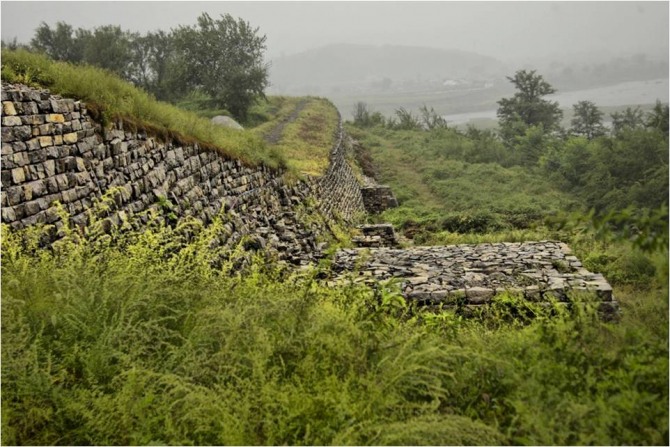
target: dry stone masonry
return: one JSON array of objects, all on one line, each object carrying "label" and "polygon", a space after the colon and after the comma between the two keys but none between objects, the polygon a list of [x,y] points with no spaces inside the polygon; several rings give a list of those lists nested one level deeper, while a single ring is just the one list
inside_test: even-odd
[{"label": "dry stone masonry", "polygon": [[361,225],[357,227],[362,233],[360,236],[356,236],[351,240],[357,247],[394,247],[400,245],[393,227],[391,224],[386,223],[384,224],[371,224]]},{"label": "dry stone masonry", "polygon": [[532,301],[546,301],[551,297],[562,302],[568,302],[574,291],[596,296],[601,303],[601,309],[608,313],[616,312],[618,306],[612,295],[612,288],[601,274],[593,273],[585,269],[564,243],[551,241],[419,247],[403,249],[383,248],[361,249],[347,249],[338,251],[334,263],[335,271],[341,273],[358,270],[360,275],[378,280],[396,278],[401,281],[404,296],[421,304],[450,306],[487,304],[497,293],[508,292],[521,295]]},{"label": "dry stone masonry", "polygon": [[363,200],[366,210],[371,214],[378,214],[387,209],[397,207],[398,203],[390,187],[385,185],[375,185],[371,186],[366,186],[361,188]]},{"label": "dry stone masonry", "polygon": [[245,235],[254,234],[262,248],[267,241],[288,258],[298,262],[310,259],[316,250],[317,229],[304,227],[294,215],[295,206],[315,197],[327,214],[350,218],[363,209],[359,186],[343,155],[341,126],[331,156],[331,168],[325,177],[287,185],[281,172],[264,166],[251,167],[195,145],[183,145],[172,141],[162,142],[142,131],[130,131],[117,122],[111,129],[104,129],[91,118],[84,103],[20,85],[2,84],[2,222],[16,229],[41,223],[54,224],[54,240],[63,224],[54,204],[60,201],[76,225],[83,226],[87,223],[87,212],[105,192],[115,189],[115,210],[107,217],[113,225],[128,221],[150,209],[159,210],[166,208],[178,218],[193,216],[207,223],[223,209],[236,213],[231,243]]},{"label": "dry stone masonry", "polygon": [[355,220],[357,216],[364,214],[366,211],[360,186],[356,177],[346,159],[346,146],[340,117],[338,128],[336,132],[336,141],[329,156],[329,166],[325,175],[318,180],[321,200],[321,211],[329,218],[340,217],[348,221]]},{"label": "dry stone masonry", "polygon": [[[141,226],[148,210],[169,211],[176,220],[190,215],[207,223],[224,210],[226,234],[220,242],[231,246],[245,240],[247,249],[276,253],[279,259],[302,265],[315,261],[324,247],[317,242],[320,235],[329,230],[322,219],[304,219],[298,214],[306,212],[319,213],[329,219],[341,218],[350,223],[365,212],[376,213],[396,203],[390,189],[369,183],[363,191],[346,158],[347,146],[340,121],[330,155],[330,164],[326,175],[288,185],[280,171],[263,166],[251,167],[195,145],[184,145],[173,141],[163,142],[144,132],[124,129],[120,122],[105,130],[91,118],[84,103],[23,86],[2,83],[1,222],[17,229],[41,223],[53,224],[52,240],[59,238],[63,224],[55,202],[61,203],[75,225],[86,226],[89,210],[103,195],[112,194],[113,206],[103,217],[110,227],[125,222]],[[605,310],[617,310],[611,287],[602,276],[586,271],[565,245],[557,242],[510,243],[398,249],[392,226],[386,224],[361,226],[362,235],[354,241],[365,248],[338,251],[334,264],[335,273],[358,270],[363,277],[378,279],[400,278],[405,297],[427,305],[480,306],[502,291],[516,292],[531,300],[543,300],[551,296],[563,301],[569,300],[569,290],[595,293]]]}]

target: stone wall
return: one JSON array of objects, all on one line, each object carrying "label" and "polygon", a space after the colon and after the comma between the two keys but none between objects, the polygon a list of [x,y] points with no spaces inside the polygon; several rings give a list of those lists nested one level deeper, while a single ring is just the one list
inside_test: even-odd
[{"label": "stone wall", "polygon": [[336,133],[336,140],[329,157],[330,164],[326,174],[318,180],[319,195],[321,199],[321,211],[329,218],[339,217],[349,222],[355,220],[357,216],[365,214],[366,210],[363,201],[360,184],[346,159],[346,143],[340,117],[339,123]]},{"label": "stone wall", "polygon": [[368,248],[373,247],[394,247],[399,245],[399,242],[397,238],[392,224],[388,223],[382,224],[368,224],[360,225],[356,228],[363,234],[352,238],[352,242],[358,247]]},{"label": "stone wall", "polygon": [[294,207],[308,198],[320,198],[321,206],[327,216],[337,214],[349,220],[362,209],[359,186],[343,155],[341,125],[331,155],[331,166],[324,178],[287,185],[281,172],[264,166],[250,167],[199,146],[160,141],[142,131],[130,131],[118,123],[105,130],[91,118],[84,103],[20,85],[2,85],[2,222],[16,229],[40,223],[54,224],[56,230],[63,225],[54,202],[61,202],[76,225],[86,226],[88,209],[106,192],[115,187],[115,211],[107,218],[116,225],[150,209],[167,209],[177,217],[194,216],[208,223],[223,207],[236,213],[240,237],[245,234],[261,238],[260,245],[265,246],[265,239],[283,247],[281,253],[296,253],[300,249],[315,250],[317,230],[303,227],[295,218]]},{"label": "stone wall", "polygon": [[[55,202],[61,203],[69,214],[74,225],[86,226],[89,209],[105,194],[112,194],[112,207],[102,216],[107,228],[126,221],[139,226],[145,221],[146,210],[161,210],[177,219],[192,215],[207,223],[224,208],[226,214],[225,233],[219,243],[233,245],[246,239],[245,248],[252,250],[262,250],[295,264],[307,264],[320,256],[319,235],[329,230],[322,217],[340,217],[348,221],[365,212],[364,200],[359,183],[346,160],[346,147],[340,122],[330,158],[330,167],[324,177],[287,184],[281,172],[264,166],[249,167],[198,146],[159,141],[141,131],[124,130],[120,123],[105,131],[90,117],[85,104],[19,85],[2,84],[1,214],[3,223],[17,229],[40,223],[54,224],[51,240],[59,238],[63,223]],[[542,300],[550,296],[567,302],[569,290],[593,292],[601,299],[601,307],[612,312],[618,308],[610,286],[602,276],[586,271],[563,244],[546,241],[539,243],[509,244],[485,244],[477,246],[417,247],[403,250],[386,248],[341,250],[334,261],[335,272],[352,271],[365,259],[359,272],[366,278],[382,279],[401,278],[405,296],[426,305],[477,306],[488,302],[500,291],[516,291],[531,300]],[[396,245],[393,229],[388,225],[362,227],[361,245]],[[309,220],[300,213],[313,213]]]},{"label": "stone wall", "polygon": [[368,186],[361,188],[361,193],[366,211],[371,214],[378,214],[387,209],[399,206],[398,202],[389,186],[381,185],[377,185],[373,186]]}]

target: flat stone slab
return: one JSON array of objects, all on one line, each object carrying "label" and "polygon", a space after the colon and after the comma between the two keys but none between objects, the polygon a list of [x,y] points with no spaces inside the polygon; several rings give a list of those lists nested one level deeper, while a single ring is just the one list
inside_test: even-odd
[{"label": "flat stone slab", "polygon": [[552,297],[561,301],[568,301],[568,292],[584,292],[589,295],[595,294],[601,302],[610,302],[614,305],[611,286],[601,274],[588,271],[572,253],[566,244],[554,241],[535,242],[415,247],[403,249],[387,248],[360,248],[339,250],[336,254],[333,269],[341,276],[346,272],[356,271],[365,278],[376,280],[396,278],[401,281],[404,296],[426,305],[455,304],[478,305],[488,303],[497,294],[507,292],[522,294],[527,300],[544,301]]}]

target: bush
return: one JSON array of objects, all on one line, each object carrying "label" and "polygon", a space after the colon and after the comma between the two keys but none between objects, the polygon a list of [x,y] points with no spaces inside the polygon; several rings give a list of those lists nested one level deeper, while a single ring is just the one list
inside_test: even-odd
[{"label": "bush", "polygon": [[210,227],[186,220],[173,228],[154,221],[143,231],[94,237],[94,228],[83,236],[73,231],[49,250],[39,249],[40,227],[17,233],[2,226],[2,443],[15,445],[94,444],[320,445],[331,444],[668,444],[668,319],[667,284],[643,295],[616,290],[624,311],[619,324],[602,323],[591,307],[549,313],[504,295],[478,319],[464,319],[449,311],[437,312],[408,307],[394,282],[370,288],[358,284],[354,275],[335,285],[320,283],[318,267],[291,272],[243,249],[212,248],[211,242],[223,229],[223,220],[216,219]]}]

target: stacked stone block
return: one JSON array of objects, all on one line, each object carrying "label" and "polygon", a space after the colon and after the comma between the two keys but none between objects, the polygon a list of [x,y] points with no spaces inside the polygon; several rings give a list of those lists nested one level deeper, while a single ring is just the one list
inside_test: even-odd
[{"label": "stacked stone block", "polygon": [[325,175],[317,181],[322,213],[330,219],[339,217],[348,222],[352,222],[359,216],[366,212],[361,191],[360,185],[353,171],[346,160],[346,148],[342,126],[340,117],[335,142],[329,157],[329,167]]},{"label": "stacked stone block", "polygon": [[580,294],[597,298],[602,311],[610,315],[616,313],[618,306],[612,295],[612,288],[601,274],[587,271],[566,245],[555,241],[536,242],[416,247],[404,249],[382,248],[358,249],[345,249],[337,252],[334,264],[335,271],[340,273],[358,270],[361,277],[382,280],[396,278],[402,281],[402,291],[405,297],[422,305],[450,307],[477,306],[487,304],[498,294],[511,293],[519,295],[530,301],[545,302],[551,299],[566,303]]},{"label": "stacked stone block", "polygon": [[[319,229],[306,228],[293,215],[293,208],[319,190],[322,197],[328,197],[328,187],[338,192],[348,188],[337,183],[348,180],[347,176],[331,176],[320,189],[316,181],[299,182],[295,185],[286,185],[281,172],[264,166],[251,167],[196,145],[182,145],[171,141],[163,142],[141,131],[130,131],[117,122],[109,129],[103,129],[88,114],[85,104],[21,85],[2,84],[2,221],[15,229],[41,223],[54,224],[57,231],[63,225],[55,204],[60,201],[76,226],[85,226],[88,218],[87,212],[102,195],[114,188],[114,210],[107,218],[115,225],[151,209],[159,210],[167,205],[177,217],[194,216],[208,223],[223,207],[236,213],[237,229],[231,241],[259,230],[259,242],[263,247],[266,240],[289,258],[299,261],[298,252],[302,251],[305,259],[312,257]],[[347,210],[348,202],[327,201],[329,211],[338,211],[341,204]]]},{"label": "stacked stone block", "polygon": [[368,248],[373,247],[394,247],[399,245],[399,243],[392,224],[386,223],[384,224],[370,224],[360,225],[356,228],[360,230],[362,234],[353,238],[352,242],[358,247]]},{"label": "stacked stone block", "polygon": [[385,185],[375,185],[361,188],[361,193],[366,211],[371,214],[378,214],[387,209],[397,207],[398,203],[390,187]]},{"label": "stacked stone block", "polygon": [[85,106],[77,101],[50,96],[48,92],[3,85],[2,94],[2,157],[1,161],[2,189],[2,221],[18,228],[39,223],[55,223],[58,217],[52,204],[56,201],[63,203],[71,214],[77,215],[90,206],[96,186],[90,172],[86,168],[86,157],[97,143],[96,134],[96,125],[86,117],[87,113]]}]

